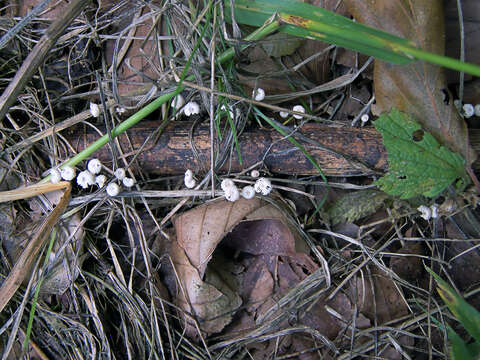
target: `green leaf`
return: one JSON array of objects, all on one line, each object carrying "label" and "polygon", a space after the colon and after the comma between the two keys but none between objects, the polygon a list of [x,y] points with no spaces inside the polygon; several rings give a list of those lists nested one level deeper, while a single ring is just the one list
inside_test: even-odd
[{"label": "green leaf", "polygon": [[429,268],[427,267],[427,271],[434,277],[438,285],[437,291],[452,313],[456,318],[464,327],[471,336],[478,342],[480,342],[480,313],[472,306],[463,299],[452,287]]},{"label": "green leaf", "polygon": [[[480,77],[480,70],[479,66],[425,51],[416,47],[411,41],[359,23],[324,9],[309,4],[291,0],[234,0],[234,6],[235,20],[239,23],[254,26],[261,26],[275,14],[277,19],[283,24],[279,30],[288,34],[304,38],[315,39],[340,46],[363,53],[394,64],[407,64],[418,58],[428,62],[474,75]],[[231,21],[231,0],[225,2],[225,13],[227,21]]]},{"label": "green leaf", "polygon": [[[239,23],[254,26],[262,26],[275,12],[283,25],[280,30],[288,34],[304,38],[315,39],[330,43],[367,54],[392,63],[403,64],[412,62],[414,58],[399,51],[399,47],[411,48],[413,44],[407,40],[380,30],[363,25],[335,13],[310,4],[289,0],[234,0],[235,20]],[[230,21],[231,7],[231,1],[225,2],[227,20]]]},{"label": "green leaf", "polygon": [[387,174],[375,182],[382,190],[391,195],[400,196],[401,199],[406,199],[421,195],[432,197],[436,196],[457,179],[461,179],[467,184],[469,180],[464,167],[465,162],[462,156],[449,150],[445,147],[440,145],[431,134],[422,130],[420,125],[408,115],[393,108],[391,112],[382,114],[374,124],[377,130],[382,134],[383,142],[387,151],[389,166],[389,170]]},{"label": "green leaf", "polygon": [[468,347],[460,336],[449,326],[447,326],[448,337],[451,343],[451,360],[475,360],[475,355],[470,351]]}]

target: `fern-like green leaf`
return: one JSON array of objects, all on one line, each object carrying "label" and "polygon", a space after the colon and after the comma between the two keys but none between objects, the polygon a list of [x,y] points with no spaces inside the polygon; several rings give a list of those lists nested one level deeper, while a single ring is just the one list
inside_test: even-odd
[{"label": "fern-like green leaf", "polygon": [[422,130],[420,125],[408,115],[393,108],[390,113],[383,114],[375,122],[376,129],[382,134],[383,142],[387,151],[389,166],[389,171],[385,176],[376,181],[377,185],[388,194],[398,196],[402,199],[406,199],[421,195],[432,197],[436,196],[456,180],[459,179],[465,183],[469,181],[464,167],[465,162],[462,156],[449,150],[445,147],[440,145],[431,134]]}]

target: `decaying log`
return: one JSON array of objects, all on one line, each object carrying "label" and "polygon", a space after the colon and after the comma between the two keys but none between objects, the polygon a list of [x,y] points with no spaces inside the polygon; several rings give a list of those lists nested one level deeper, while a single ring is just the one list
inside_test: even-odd
[{"label": "decaying log", "polygon": [[[311,123],[303,125],[299,131],[303,135],[319,144],[314,144],[296,138],[318,163],[327,176],[348,176],[369,175],[384,171],[387,166],[387,158],[380,134],[373,128],[336,127]],[[194,156],[189,138],[189,133],[193,124],[184,122],[173,122],[156,138],[147,142],[142,152],[138,154],[132,166],[134,171],[140,168],[144,172],[159,175],[174,175],[183,174],[188,167],[198,173],[204,173],[209,170],[210,147],[209,131],[207,125],[196,126],[193,132],[193,142],[198,152],[198,158]],[[262,160],[265,166],[273,173],[304,175],[313,175],[319,173],[300,150],[274,130],[256,129],[245,131],[239,139],[242,158],[242,165],[239,161],[237,153],[234,148],[229,159],[218,173],[231,172],[239,172]],[[127,137],[122,134],[118,139],[128,162],[146,140],[159,126],[158,122],[146,121],[130,129]],[[97,132],[67,131],[67,137],[76,151],[80,151],[100,137]],[[111,152],[109,146],[105,146],[94,155],[106,163],[111,162]],[[67,158],[74,154],[62,154]]]}]

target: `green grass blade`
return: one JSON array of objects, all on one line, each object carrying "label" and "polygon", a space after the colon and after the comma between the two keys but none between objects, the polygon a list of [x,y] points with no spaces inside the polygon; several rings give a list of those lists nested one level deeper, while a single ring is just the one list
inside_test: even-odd
[{"label": "green grass blade", "polygon": [[255,105],[253,108],[255,113],[263,119],[279,133],[283,136],[294,145],[300,149],[305,156],[317,170],[322,179],[327,185],[327,190],[320,201],[318,203],[314,212],[310,218],[313,219],[314,217],[320,210],[325,203],[328,195],[328,181],[324,173],[321,168],[316,161],[308,152],[298,141],[288,134],[267,116],[262,113]]},{"label": "green grass blade", "polygon": [[[237,22],[253,26],[259,26],[276,13],[282,25],[279,30],[288,34],[305,38],[315,39],[360,52],[394,64],[407,64],[418,59],[477,76],[480,76],[480,67],[451,58],[427,52],[417,48],[408,40],[356,22],[342,16],[321,8],[305,3],[288,0],[235,0],[234,6],[235,18]],[[227,19],[230,12],[231,1],[226,1]]]},{"label": "green grass blade", "polygon": [[452,313],[474,339],[478,342],[480,342],[480,313],[474,307],[469,304],[451,287],[448,284],[429,268],[427,266],[427,271],[434,277],[437,282],[438,286],[437,290],[440,295]]},{"label": "green grass blade", "polygon": [[[33,323],[40,290],[43,283],[44,278],[40,277],[36,287],[29,316],[23,347],[24,350],[27,350],[30,339],[31,333],[33,327]],[[57,228],[54,226],[50,239],[49,245],[46,253],[44,259],[43,265],[43,269],[45,269],[49,261],[51,252],[52,252],[53,246],[55,242],[57,232]]]},{"label": "green grass blade", "polygon": [[449,326],[447,326],[448,337],[451,343],[451,360],[475,360],[475,355],[470,351],[468,346],[458,334]]},{"label": "green grass blade", "polygon": [[[315,39],[364,53],[386,61],[398,64],[405,64],[413,61],[409,56],[392,50],[392,44],[400,44],[405,47],[412,46],[408,40],[387,33],[358,23],[327,10],[305,3],[288,0],[236,0],[234,4],[235,14],[235,20],[240,23],[255,26],[260,26],[269,18],[276,13],[282,25],[280,31],[296,36]],[[231,3],[226,1],[226,14],[229,16]]]}]

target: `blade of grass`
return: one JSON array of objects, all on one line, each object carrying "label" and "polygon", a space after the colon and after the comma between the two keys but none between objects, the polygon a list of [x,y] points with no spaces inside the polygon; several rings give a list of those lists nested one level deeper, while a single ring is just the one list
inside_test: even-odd
[{"label": "blade of grass", "polygon": [[[311,38],[330,43],[363,53],[394,64],[407,64],[416,59],[422,60],[480,77],[480,67],[451,58],[427,52],[417,48],[411,41],[353,21],[342,16],[321,8],[305,3],[287,0],[236,0],[234,4],[235,18],[237,22],[253,26],[259,26],[273,14],[277,14],[282,26],[279,30],[288,34],[305,38]],[[231,1],[226,1],[226,15],[230,14]]]},{"label": "blade of grass", "polygon": [[480,342],[480,312],[468,303],[445,281],[431,269],[427,267],[427,271],[434,277],[438,284],[437,291],[452,313],[474,339],[478,342]]},{"label": "blade of grass", "polygon": [[[136,124],[185,89],[180,83],[175,90],[169,92],[162,95],[140,110],[128,118],[116,127],[111,130],[111,137],[112,139],[118,136]],[[104,135],[79,153],[64,163],[63,163],[61,167],[70,166],[74,166],[89,157],[102,147],[108,143],[109,139],[109,135]],[[272,33],[278,29],[281,24],[273,17],[262,27],[257,29],[244,39],[247,41],[251,41],[258,40]],[[235,53],[234,49],[230,48],[217,58],[218,63],[224,63],[232,59]],[[40,183],[49,181],[50,175],[40,181]],[[241,46],[242,50],[251,44],[248,43]],[[192,76],[185,78],[189,80],[193,80]]]},{"label": "blade of grass", "polygon": [[450,355],[452,360],[474,360],[475,358],[474,354],[471,353],[467,345],[459,335],[449,326],[447,326],[448,337],[451,343],[451,351]]},{"label": "blade of grass", "polygon": [[323,181],[325,182],[327,190],[317,205],[315,210],[310,219],[311,220],[320,210],[324,204],[327,198],[328,194],[328,181],[326,177],[321,168],[316,161],[306,150],[300,143],[289,134],[286,133],[283,129],[279,127],[267,116],[262,113],[258,108],[254,106],[253,108],[255,112],[271,126],[278,132],[287,139],[293,144],[301,150],[306,157],[318,171]]},{"label": "blade of grass", "polygon": [[[35,312],[39,294],[44,278],[41,276],[37,284],[32,302],[31,310],[30,310],[26,333],[24,341],[23,346],[24,351],[26,351],[28,346],[32,329]],[[49,259],[56,237],[56,232],[57,234],[56,228],[54,228],[51,235],[49,245],[44,259],[43,268],[45,269],[48,263]]]},{"label": "blade of grass", "polygon": [[71,186],[67,181],[67,184],[63,194],[58,204],[44,220],[27,246],[22,252],[20,256],[17,260],[9,275],[0,288],[0,314],[18,289],[29,272],[37,256],[44,244],[52,229],[67,206],[70,198]]}]

